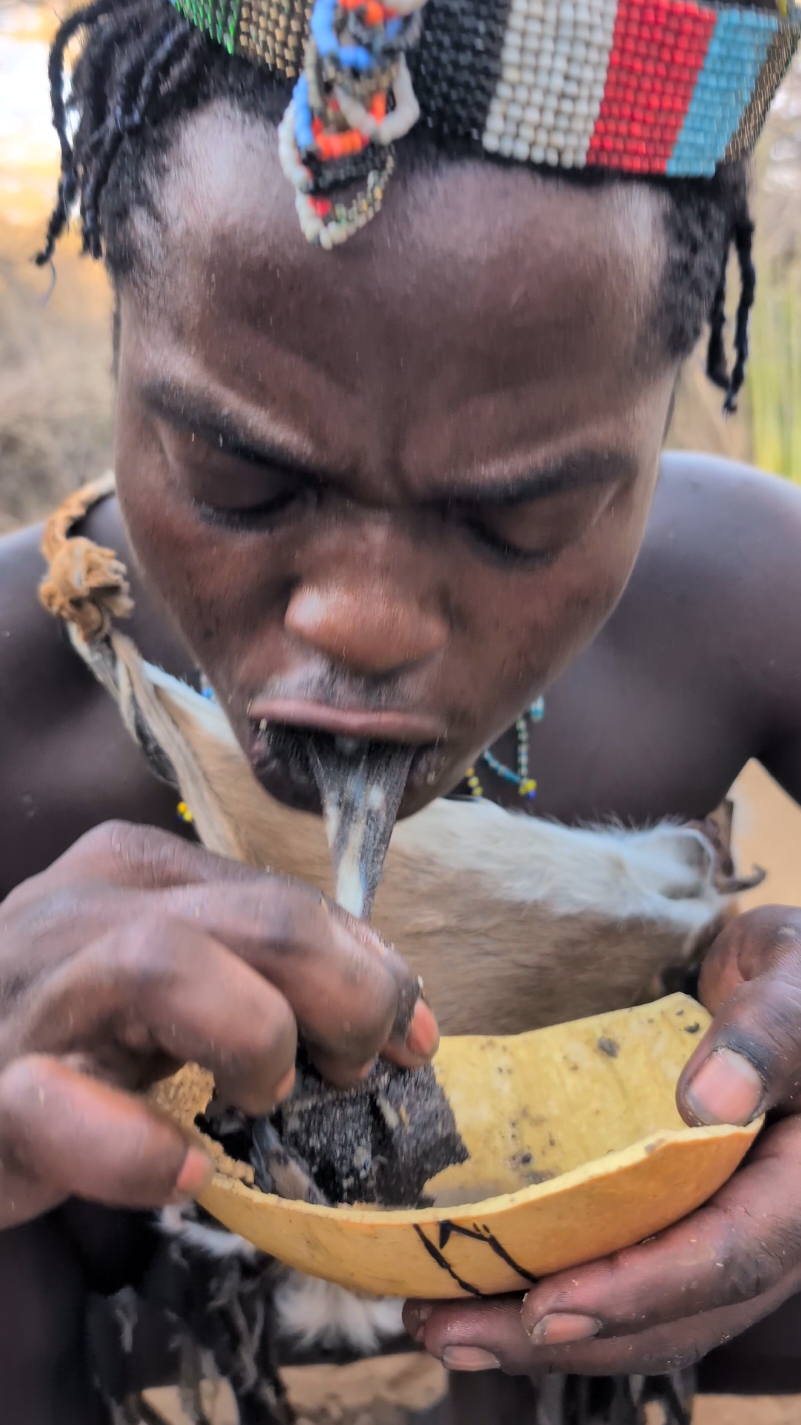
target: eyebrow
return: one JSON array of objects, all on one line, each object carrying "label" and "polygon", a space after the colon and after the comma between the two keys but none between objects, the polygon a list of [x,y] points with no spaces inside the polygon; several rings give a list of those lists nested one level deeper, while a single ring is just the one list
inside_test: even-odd
[{"label": "eyebrow", "polygon": [[[214,448],[254,464],[271,465],[316,485],[328,480],[338,484],[345,475],[319,469],[301,454],[301,442],[289,435],[259,433],[246,417],[221,410],[215,403],[171,381],[151,381],[143,389],[143,399],[151,412],[179,430],[195,434]],[[590,449],[571,453],[532,470],[530,463],[521,477],[491,478],[481,482],[471,481],[461,490],[450,488],[429,494],[422,503],[435,506],[510,506],[590,487],[608,485],[635,478],[638,469],[636,459],[627,451]]]},{"label": "eyebrow", "polygon": [[590,449],[572,453],[544,464],[538,469],[529,469],[520,477],[481,483],[472,482],[463,493],[447,493],[440,497],[459,504],[501,506],[512,505],[595,486],[608,485],[635,478],[638,468],[636,460],[629,452]]},{"label": "eyebrow", "polygon": [[142,398],[150,411],[176,429],[198,436],[212,447],[255,464],[267,464],[279,467],[313,481],[325,478],[302,453],[302,442],[290,434],[279,434],[277,430],[266,434],[257,430],[242,414],[235,415],[219,408],[217,404],[171,381],[156,380],[144,384]]}]

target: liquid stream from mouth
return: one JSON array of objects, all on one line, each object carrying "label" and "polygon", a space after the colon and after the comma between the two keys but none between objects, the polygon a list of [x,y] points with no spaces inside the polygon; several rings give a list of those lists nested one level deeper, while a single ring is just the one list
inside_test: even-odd
[{"label": "liquid stream from mouth", "polygon": [[[425,1184],[438,1171],[467,1157],[451,1108],[429,1065],[412,1073],[379,1060],[366,1078],[351,1090],[335,1090],[325,1083],[300,1049],[294,1090],[273,1114],[246,1122],[240,1114],[232,1126],[250,1140],[245,1152],[255,1171],[256,1185],[264,1191],[321,1205],[361,1201],[389,1207],[412,1207],[425,1203]],[[297,745],[318,786],[334,868],[336,901],[354,917],[369,918],[415,750],[412,746],[350,739],[309,731]],[[404,1039],[422,986],[418,981],[398,1005],[393,1038]]]},{"label": "liquid stream from mouth", "polygon": [[335,875],[336,902],[356,917],[369,918],[415,749],[408,745],[357,741],[350,739],[326,737],[310,733],[306,739],[307,756],[319,790]]}]

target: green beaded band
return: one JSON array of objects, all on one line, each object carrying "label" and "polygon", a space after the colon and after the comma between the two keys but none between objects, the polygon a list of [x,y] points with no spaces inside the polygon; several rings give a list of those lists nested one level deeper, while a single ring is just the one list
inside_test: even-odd
[{"label": "green beaded band", "polygon": [[301,0],[172,0],[176,8],[188,21],[211,37],[231,54],[237,54],[264,65],[289,79],[296,78],[301,70],[312,5]]}]

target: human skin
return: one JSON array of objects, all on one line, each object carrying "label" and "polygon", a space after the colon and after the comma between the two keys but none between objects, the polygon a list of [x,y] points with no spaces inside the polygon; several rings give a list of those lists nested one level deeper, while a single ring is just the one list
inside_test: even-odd
[{"label": "human skin", "polygon": [[411,1336],[451,1369],[473,1371],[501,1368],[512,1374],[657,1374],[689,1366],[776,1309],[801,1286],[801,1116],[801,1032],[801,911],[767,906],[739,918],[718,937],[703,966],[699,995],[716,1018],[680,1076],[677,1104],[687,1123],[746,1123],[762,1111],[772,1120],[735,1176],[701,1209],[646,1243],[544,1280],[524,1296],[464,1304],[407,1302],[403,1315]]},{"label": "human skin", "polygon": [[[133,630],[147,652],[185,673],[202,664],[269,787],[299,803],[305,791],[262,764],[247,708],[260,698],[293,692],[292,718],[386,735],[440,743],[407,797],[405,812],[455,785],[467,764],[541,688],[554,683],[543,733],[542,810],[571,822],[587,813],[696,816],[711,810],[747,757],[759,754],[793,792],[801,791],[796,621],[777,616],[797,581],[798,498],[741,472],[734,499],[720,470],[676,467],[658,500],[647,558],[606,625],[641,546],[676,369],[642,350],[662,263],[658,198],[636,187],[585,192],[488,166],[452,165],[394,183],[383,218],[333,256],[304,246],[267,131],[220,112],[191,120],[161,195],[167,226],[140,232],[161,278],[156,288],[122,288],[116,469],[127,533],[106,508],[89,525],[132,560],[139,615]],[[135,1207],[173,1194],[187,1146],[162,1125],[133,1117],[127,1090],[163,1065],[165,1023],[177,1025],[181,1053],[207,1052],[222,1019],[255,1035],[230,1091],[252,1105],[274,1098],[296,1021],[306,1030],[319,978],[357,964],[366,1002],[361,1057],[385,1045],[398,986],[380,947],[344,921],[313,919],[307,892],[259,878],[258,888],[175,842],[140,833],[137,852],[114,831],[48,870],[81,831],[115,811],[168,827],[173,808],[140,768],[110,708],[33,603],[34,540],[12,541],[5,563],[9,613],[3,779],[11,812],[3,830],[3,874],[20,889],[5,904],[4,981],[21,991],[4,1000],[5,1071],[0,1077],[0,1157],[20,1165],[29,1217],[75,1193]],[[332,1061],[351,1074],[360,1056],[343,1032],[342,998],[317,1034]],[[314,480],[241,455],[241,444],[275,444],[277,420],[294,462],[311,463]],[[203,515],[194,504],[253,506],[277,496],[288,502],[251,528]],[[474,493],[509,493],[510,480],[560,472],[569,487],[530,491],[512,508]],[[495,1354],[519,1368],[520,1301],[493,1309],[506,1334]],[[283,986],[269,961],[287,943],[303,951]],[[63,1210],[41,1221],[73,1250],[74,1225]],[[771,965],[771,935],[754,925],[754,958]],[[534,562],[491,550],[487,537],[518,542]],[[761,553],[745,590],[736,550]],[[578,787],[570,781],[595,738],[597,750]],[[188,382],[213,412],[189,415]],[[253,900],[263,939],[241,931]],[[430,1320],[464,1330],[462,1307]],[[566,468],[558,462],[589,449],[593,459]],[[731,1250],[749,1254],[754,1241],[741,1233]],[[14,1357],[0,1363],[5,1380],[15,1379]],[[791,1171],[790,1148],[780,1136],[777,1150]],[[207,971],[196,975],[198,936]],[[164,1020],[162,988],[176,1011]],[[792,1266],[777,1289],[794,1289]]]},{"label": "human skin", "polygon": [[[407,814],[460,781],[466,767],[590,640],[621,594],[643,535],[675,376],[675,363],[642,358],[663,252],[659,201],[636,187],[586,191],[468,163],[395,183],[387,218],[342,252],[335,282],[329,256],[298,239],[295,210],[269,132],[215,105],[184,131],[161,196],[170,241],[143,233],[143,244],[160,244],[157,294],[122,288],[116,459],[120,503],[139,566],[213,685],[265,786],[299,805],[305,792],[271,764],[261,718],[416,743],[431,750],[413,767],[401,812]],[[207,161],[215,142],[236,151],[235,163]],[[583,239],[562,245],[565,229]],[[309,337],[308,311],[320,313]]]}]

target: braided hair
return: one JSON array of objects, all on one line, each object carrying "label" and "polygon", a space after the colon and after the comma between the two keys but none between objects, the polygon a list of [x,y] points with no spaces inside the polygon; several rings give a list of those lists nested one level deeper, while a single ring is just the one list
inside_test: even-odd
[{"label": "braided hair", "polygon": [[[203,103],[225,96],[241,109],[276,124],[286,104],[290,87],[258,66],[228,54],[183,18],[168,0],[96,0],[72,14],[60,27],[50,53],[49,75],[54,123],[61,147],[61,171],[57,199],[37,263],[47,264],[77,202],[79,208],[84,252],[104,257],[115,281],[133,274],[138,256],[130,219],[135,209],[155,206],[155,186],[169,146],[170,126]],[[708,322],[707,374],[725,393],[724,410],[733,412],[744,380],[747,355],[749,314],[754,299],[753,226],[748,209],[746,168],[741,161],[724,165],[710,179],[619,178],[615,181],[645,182],[664,193],[667,255],[657,307],[656,330],[648,334],[676,360],[688,356]],[[739,264],[740,292],[733,337],[734,362],[730,371],[724,343],[727,273],[732,250]],[[79,31],[85,38],[73,75],[69,102],[64,99],[64,67],[66,50]],[[576,169],[553,180],[588,184],[613,181],[604,173]],[[412,162],[426,135],[415,130],[404,145],[404,156]],[[73,137],[69,137],[69,109],[78,117]]]}]

